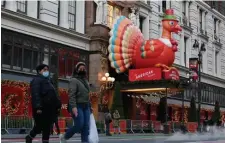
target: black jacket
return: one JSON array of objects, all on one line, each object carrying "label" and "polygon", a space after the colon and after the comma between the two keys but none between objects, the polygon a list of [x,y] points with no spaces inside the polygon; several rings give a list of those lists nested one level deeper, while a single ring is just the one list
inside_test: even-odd
[{"label": "black jacket", "polygon": [[34,110],[41,109],[41,110],[46,109],[53,109],[51,110],[60,109],[61,107],[61,102],[59,98],[56,93],[56,91],[54,87],[49,78],[46,78],[41,75],[37,75],[31,82],[30,84],[32,100],[32,107]]}]

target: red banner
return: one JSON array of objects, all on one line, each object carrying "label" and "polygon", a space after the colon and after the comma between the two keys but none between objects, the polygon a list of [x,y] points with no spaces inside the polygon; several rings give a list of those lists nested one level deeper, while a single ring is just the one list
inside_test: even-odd
[{"label": "red banner", "polygon": [[162,77],[161,68],[145,68],[143,69],[133,69],[129,70],[129,81],[136,81],[151,80],[161,80]]},{"label": "red banner", "polygon": [[189,66],[190,72],[190,76],[195,82],[198,78],[198,72],[197,74],[198,70],[198,58],[189,58]]},{"label": "red banner", "polygon": [[68,106],[68,100],[69,102],[68,95],[68,91],[64,89],[59,89],[59,93],[62,105],[61,108],[61,115],[64,117],[70,117],[70,115],[67,110]]},{"label": "red banner", "polygon": [[164,79],[169,80],[179,80],[179,73],[177,69],[173,68],[171,68],[171,69],[167,71],[163,71],[164,77]]}]

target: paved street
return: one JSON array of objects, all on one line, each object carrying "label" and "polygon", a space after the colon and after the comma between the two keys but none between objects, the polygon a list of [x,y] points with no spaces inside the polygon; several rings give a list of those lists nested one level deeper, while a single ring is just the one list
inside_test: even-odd
[{"label": "paved street", "polygon": [[[188,136],[180,138],[175,135],[173,136],[166,136],[160,135],[162,136],[146,135],[123,135],[119,136],[115,136],[109,137],[101,136],[100,139],[100,143],[141,143],[225,143],[225,139],[223,140],[217,137],[215,138],[211,138],[213,137],[203,139],[196,136],[195,137],[195,138]],[[16,138],[12,139],[6,138],[2,138],[2,143],[26,143],[23,141],[25,140],[21,138],[19,139]],[[78,143],[80,142],[80,138],[78,136],[69,140],[68,143],[76,142]],[[56,137],[53,138],[52,137],[50,143],[59,143],[59,139]],[[33,140],[34,143],[41,143],[41,138],[39,137]]]}]

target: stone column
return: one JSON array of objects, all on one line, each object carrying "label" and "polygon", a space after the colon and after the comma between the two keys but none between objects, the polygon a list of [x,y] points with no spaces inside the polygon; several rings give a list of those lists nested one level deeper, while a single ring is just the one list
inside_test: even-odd
[{"label": "stone column", "polygon": [[15,12],[17,11],[17,1],[6,1],[5,6],[5,8]]},{"label": "stone column", "polygon": [[205,33],[205,12],[203,10],[202,15],[202,28]]},{"label": "stone column", "polygon": [[149,35],[149,15],[144,19],[143,23],[143,27],[144,31],[143,29],[143,34],[145,39],[149,39],[150,38]]},{"label": "stone column", "polygon": [[[216,67],[215,69],[216,65],[215,67],[217,61],[216,60],[215,56],[216,58],[216,48],[217,47],[213,46],[213,67],[212,65],[213,69],[213,75],[216,76]],[[218,65],[217,64],[217,66],[218,66]]]},{"label": "stone column", "polygon": [[221,61],[221,53],[223,52],[219,51],[217,59],[218,62],[217,65],[219,68],[217,70],[217,77],[221,77],[221,62],[218,61]]},{"label": "stone column", "polygon": [[204,24],[205,22],[204,28],[206,32],[207,30],[207,12],[205,12],[205,19],[204,17],[205,21]]},{"label": "stone column", "polygon": [[179,48],[180,50],[180,55],[181,61],[180,59],[181,63],[180,64],[184,66],[185,66],[185,62],[184,57],[185,57],[184,53],[185,49],[184,48],[185,48],[184,37],[184,32],[182,32],[180,42],[179,47],[183,47],[183,48]]},{"label": "stone column", "polygon": [[85,31],[84,28],[85,30],[85,1],[76,1],[76,13],[80,15],[78,16],[76,16],[76,31],[80,33],[83,33],[84,35]]},{"label": "stone column", "polygon": [[65,28],[69,28],[68,15],[68,1],[60,1],[60,18],[61,16],[60,21],[60,26],[64,27]]},{"label": "stone column", "polygon": [[171,4],[170,6],[171,2],[172,1],[166,1],[166,9],[170,9],[171,8]]},{"label": "stone column", "polygon": [[38,2],[36,1],[27,1],[27,6],[28,4],[27,11],[27,15],[34,18],[37,18],[37,8]]},{"label": "stone column", "polygon": [[[204,69],[202,69],[204,73],[207,73],[207,59],[206,61],[207,57],[207,51],[209,50],[206,50],[203,54],[202,56],[203,60],[202,59],[203,68]],[[207,49],[207,44],[205,44],[205,48]]]},{"label": "stone column", "polygon": [[185,10],[187,20],[187,24],[189,27],[189,2],[187,0],[185,3],[186,10],[185,8],[186,12]]},{"label": "stone column", "polygon": [[[197,19],[198,22],[197,24],[198,26],[198,32],[200,32],[200,21],[198,17],[198,21]],[[197,7],[197,13],[199,17],[200,15],[200,9],[201,8]]]}]

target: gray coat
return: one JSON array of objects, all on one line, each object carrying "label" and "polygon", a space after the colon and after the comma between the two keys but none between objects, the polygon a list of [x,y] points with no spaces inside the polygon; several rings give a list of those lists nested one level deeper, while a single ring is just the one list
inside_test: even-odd
[{"label": "gray coat", "polygon": [[69,83],[69,106],[72,108],[77,107],[77,103],[89,103],[89,93],[90,89],[89,84],[87,79],[85,78],[75,77],[77,78],[72,78]]}]

